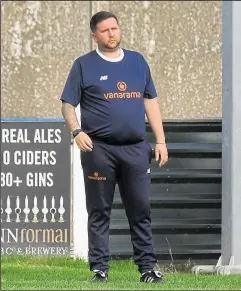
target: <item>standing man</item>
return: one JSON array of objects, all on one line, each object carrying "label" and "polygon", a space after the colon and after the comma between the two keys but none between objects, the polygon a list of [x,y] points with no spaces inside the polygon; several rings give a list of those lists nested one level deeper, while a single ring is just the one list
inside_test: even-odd
[{"label": "standing man", "polygon": [[[150,189],[150,177],[149,160],[150,148],[145,138],[145,113],[156,137],[155,155],[156,161],[160,160],[160,167],[167,162],[168,157],[161,117],[155,89],[148,64],[140,53],[120,48],[121,34],[117,17],[110,12],[102,11],[93,16],[90,22],[93,40],[98,44],[98,48],[76,59],[73,64],[69,74],[61,97],[62,103],[62,113],[65,120],[73,134],[76,143],[81,151],[81,163],[83,168],[86,196],[86,204],[88,215],[88,227],[89,255],[90,270],[95,272],[92,282],[107,282],[110,256],[109,249],[109,227],[111,208],[113,200],[115,185],[118,184],[121,196],[129,223],[134,255],[134,261],[140,273],[140,281],[149,283],[162,281],[162,272],[154,270],[157,260],[153,248],[150,213],[149,195]],[[76,116],[75,107],[80,103],[81,113],[81,127]]]}]

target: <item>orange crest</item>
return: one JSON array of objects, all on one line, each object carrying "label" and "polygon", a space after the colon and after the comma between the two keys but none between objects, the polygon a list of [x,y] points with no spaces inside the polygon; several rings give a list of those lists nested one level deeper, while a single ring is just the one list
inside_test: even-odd
[{"label": "orange crest", "polygon": [[121,91],[125,91],[127,88],[127,84],[124,82],[122,81],[117,83],[117,88]]}]

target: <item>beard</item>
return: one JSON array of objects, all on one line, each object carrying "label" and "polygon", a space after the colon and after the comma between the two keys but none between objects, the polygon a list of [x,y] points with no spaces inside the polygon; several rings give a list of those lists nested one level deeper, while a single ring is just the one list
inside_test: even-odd
[{"label": "beard", "polygon": [[114,50],[120,46],[121,41],[116,41],[112,43],[110,42],[109,42],[106,44],[102,44],[103,46],[103,48],[108,49]]}]

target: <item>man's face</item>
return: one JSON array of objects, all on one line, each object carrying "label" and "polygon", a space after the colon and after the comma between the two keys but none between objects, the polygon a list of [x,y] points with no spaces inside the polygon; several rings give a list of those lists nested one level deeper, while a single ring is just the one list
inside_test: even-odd
[{"label": "man's face", "polygon": [[121,40],[121,34],[120,29],[115,18],[109,18],[107,19],[102,21],[97,24],[96,30],[92,35],[94,41],[98,44],[100,48],[111,50],[115,50],[119,45]]}]

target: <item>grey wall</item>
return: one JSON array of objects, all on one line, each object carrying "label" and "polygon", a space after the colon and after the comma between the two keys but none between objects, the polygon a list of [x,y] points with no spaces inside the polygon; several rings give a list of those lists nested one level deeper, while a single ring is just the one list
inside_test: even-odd
[{"label": "grey wall", "polygon": [[161,110],[164,118],[198,118],[221,117],[222,112],[221,73],[221,65],[222,55],[221,48],[222,10],[222,1],[91,1],[5,1],[1,3],[2,15],[2,40],[1,44],[2,54],[2,117],[61,117],[59,98],[73,60],[79,56],[95,48],[89,29],[89,22],[91,15],[100,10],[108,10],[114,12],[119,19],[123,35],[122,46],[127,49],[136,50],[142,53],[149,63],[158,93]]}]

